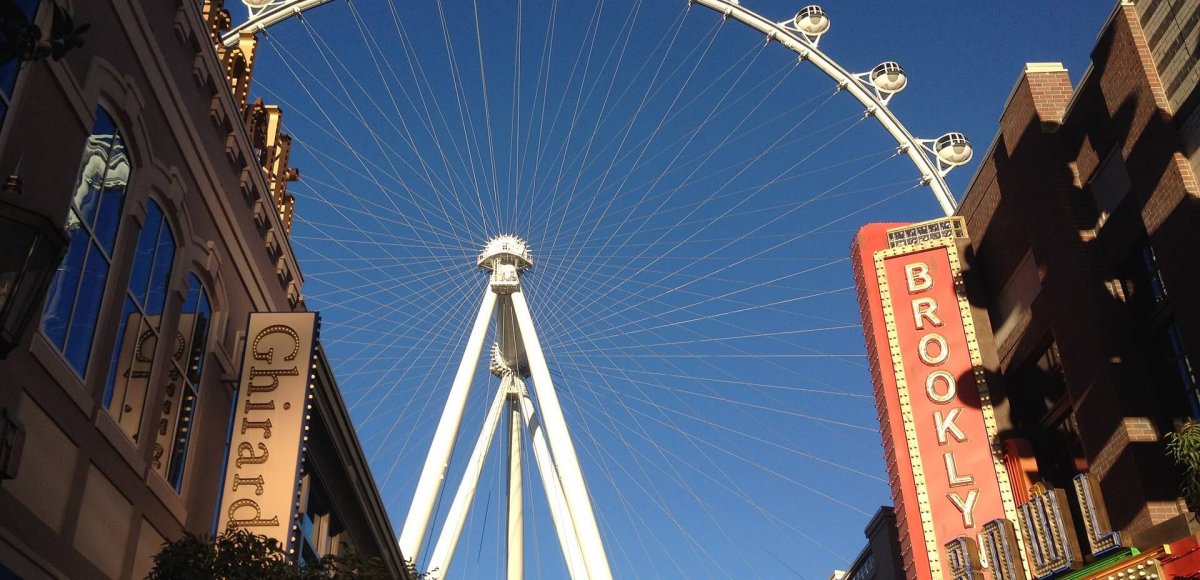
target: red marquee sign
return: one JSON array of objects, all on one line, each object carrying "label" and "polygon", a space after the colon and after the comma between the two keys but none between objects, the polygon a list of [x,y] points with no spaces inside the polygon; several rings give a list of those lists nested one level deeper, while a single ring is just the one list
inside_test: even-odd
[{"label": "red marquee sign", "polygon": [[908,577],[927,578],[954,577],[963,564],[951,560],[949,544],[963,546],[962,553],[975,553],[974,545],[987,522],[1000,518],[1017,522],[1017,512],[1002,456],[995,446],[996,424],[982,370],[982,361],[961,273],[959,249],[967,243],[961,217],[905,226],[874,224],[864,227],[856,237],[853,258],[888,468]]}]

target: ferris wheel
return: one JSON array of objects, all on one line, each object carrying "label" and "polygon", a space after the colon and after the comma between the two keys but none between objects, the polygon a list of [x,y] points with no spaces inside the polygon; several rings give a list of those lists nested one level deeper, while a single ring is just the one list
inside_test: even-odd
[{"label": "ferris wheel", "polygon": [[825,573],[854,559],[871,512],[888,498],[848,256],[852,232],[864,222],[924,220],[956,209],[945,175],[971,160],[971,145],[959,132],[916,138],[892,109],[910,78],[894,60],[847,69],[821,48],[832,18],[816,5],[776,21],[731,0],[694,0],[694,4],[609,0],[582,5],[560,1],[338,2],[301,18],[286,18],[327,1],[250,0],[245,30],[270,30],[255,66],[259,94],[281,105],[302,173],[292,243],[304,266],[306,303],[323,315],[323,339],[406,554],[437,577],[776,577]]}]

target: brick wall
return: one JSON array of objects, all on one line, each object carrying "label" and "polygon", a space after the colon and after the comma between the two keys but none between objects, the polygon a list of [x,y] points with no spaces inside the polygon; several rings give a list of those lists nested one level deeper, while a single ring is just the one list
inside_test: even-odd
[{"label": "brick wall", "polygon": [[[1133,6],[1118,6],[1092,53],[1093,67],[1073,91],[1066,71],[1055,65],[1028,65],[1006,106],[995,141],[964,198],[958,213],[966,218],[990,304],[995,304],[1002,288],[1025,253],[1031,251],[1044,278],[1027,324],[1011,333],[999,355],[1009,391],[1024,396],[1012,373],[1042,352],[1051,339],[1057,344],[1083,453],[1077,465],[1098,477],[1115,527],[1137,532],[1181,514],[1174,469],[1162,454],[1163,423],[1149,365],[1162,364],[1159,352],[1147,354],[1139,334],[1146,325],[1125,302],[1117,275],[1149,242],[1156,252],[1164,281],[1173,298],[1170,314],[1178,325],[1191,361],[1200,363],[1200,244],[1200,195],[1178,132],[1166,108],[1167,100]],[[1116,150],[1129,173],[1131,188],[1102,226],[1090,186],[1099,168]],[[1017,423],[1015,436],[1039,428]]]}]

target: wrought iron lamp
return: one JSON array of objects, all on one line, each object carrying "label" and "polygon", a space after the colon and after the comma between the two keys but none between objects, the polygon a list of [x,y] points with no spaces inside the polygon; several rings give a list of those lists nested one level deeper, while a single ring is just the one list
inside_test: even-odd
[{"label": "wrought iron lamp", "polygon": [[0,190],[0,359],[4,358],[21,342],[38,306],[52,279],[67,247],[68,239],[63,227],[42,214],[32,210],[22,200],[22,181],[16,174],[9,176]]}]

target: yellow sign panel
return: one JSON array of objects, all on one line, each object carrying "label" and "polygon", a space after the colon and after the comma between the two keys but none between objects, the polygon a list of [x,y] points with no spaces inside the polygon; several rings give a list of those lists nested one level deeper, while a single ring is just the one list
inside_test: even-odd
[{"label": "yellow sign panel", "polygon": [[232,433],[217,530],[239,527],[277,539],[282,546],[291,546],[293,517],[295,513],[304,430],[310,407],[309,399],[317,330],[317,315],[313,313],[253,313],[250,318],[235,406]]}]

